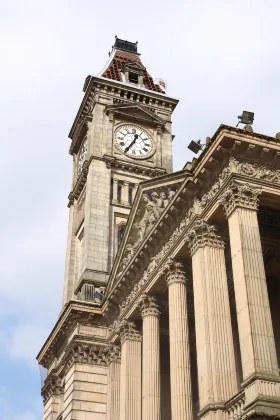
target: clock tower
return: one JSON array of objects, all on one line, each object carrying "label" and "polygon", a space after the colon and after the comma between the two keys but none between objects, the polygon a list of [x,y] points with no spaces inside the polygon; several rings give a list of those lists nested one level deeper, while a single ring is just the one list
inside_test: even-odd
[{"label": "clock tower", "polygon": [[172,132],[171,115],[178,101],[167,96],[165,81],[153,79],[141,61],[137,48],[137,44],[116,38],[108,62],[98,77],[88,76],[83,86],[84,97],[70,132],[69,136],[71,140],[70,153],[73,157],[73,174],[68,206],[70,210],[63,298],[63,308],[71,300],[86,301],[101,304],[108,279],[126,224],[139,182],[172,172]]}]

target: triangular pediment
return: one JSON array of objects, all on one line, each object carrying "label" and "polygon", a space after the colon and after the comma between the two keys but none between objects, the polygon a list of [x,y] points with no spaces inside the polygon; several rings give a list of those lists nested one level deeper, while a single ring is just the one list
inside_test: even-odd
[{"label": "triangular pediment", "polygon": [[123,68],[123,70],[127,69],[131,71],[135,71],[137,72],[146,70],[145,69],[145,68],[141,63],[134,61],[129,61],[127,62],[126,62]]},{"label": "triangular pediment", "polygon": [[154,180],[146,181],[140,184],[134,201],[123,238],[118,251],[110,277],[107,290],[108,295],[119,281],[126,268],[132,260],[143,248],[151,233],[160,223],[161,219],[165,217],[185,179],[185,174],[181,172],[180,173],[168,174]]},{"label": "triangular pediment", "polygon": [[117,115],[135,119],[140,121],[144,121],[152,123],[160,126],[165,125],[165,121],[147,108],[147,107],[137,104],[117,104],[115,105],[111,105],[107,106],[106,111],[107,113],[111,113]]}]

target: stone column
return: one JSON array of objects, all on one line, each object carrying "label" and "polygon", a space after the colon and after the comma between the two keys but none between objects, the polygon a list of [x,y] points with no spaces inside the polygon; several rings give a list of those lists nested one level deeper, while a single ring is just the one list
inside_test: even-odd
[{"label": "stone column", "polygon": [[[238,392],[230,312],[223,241],[215,232],[215,228],[209,225],[203,220],[197,220],[188,234],[189,245],[192,257],[194,301],[198,374],[199,396],[200,410],[212,404],[223,404]],[[222,409],[217,408],[216,415],[220,418]]]},{"label": "stone column", "polygon": [[192,419],[192,406],[191,383],[190,365],[189,344],[188,330],[187,311],[186,280],[182,265],[178,262],[172,261],[168,265],[168,270],[166,280],[168,286],[169,306],[169,325],[170,347],[170,367],[171,389],[171,406],[172,420]]},{"label": "stone column", "polygon": [[119,332],[121,339],[121,360],[120,383],[120,420],[141,420],[141,350],[142,340],[140,334],[136,329],[134,323],[124,320],[119,327]]},{"label": "stone column", "polygon": [[[228,219],[233,275],[241,355],[244,385],[248,385],[245,389],[246,406],[265,396],[273,399],[280,398],[279,372],[278,367],[267,288],[265,272],[257,214],[258,200],[261,190],[246,184],[241,184],[234,180],[222,196],[221,201]],[[261,405],[261,410],[265,413],[265,403]],[[279,401],[277,409],[279,412]],[[272,381],[276,379],[277,383]]]},{"label": "stone column", "polygon": [[120,420],[120,370],[121,366],[120,361],[120,350],[118,346],[113,345],[109,346],[108,353],[109,351],[108,364],[108,381],[107,402],[107,420]]},{"label": "stone column", "polygon": [[125,181],[123,183],[122,196],[122,200],[121,198],[122,204],[128,205],[130,203],[128,203],[129,187],[129,182]]},{"label": "stone column", "polygon": [[113,201],[116,202],[117,202],[118,196],[118,179],[113,178]]},{"label": "stone column", "polygon": [[160,420],[160,412],[161,408],[160,403],[160,343],[159,320],[159,315],[160,313],[154,297],[145,294],[143,295],[139,304],[143,321],[143,327],[142,372],[142,419],[149,420]]}]

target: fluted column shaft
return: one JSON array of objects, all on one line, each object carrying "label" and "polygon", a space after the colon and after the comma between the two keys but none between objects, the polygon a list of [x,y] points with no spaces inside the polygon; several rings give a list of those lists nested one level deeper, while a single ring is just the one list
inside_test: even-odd
[{"label": "fluted column shaft", "polygon": [[197,220],[188,236],[192,257],[194,300],[198,377],[200,410],[211,404],[222,404],[234,396],[238,392],[231,322],[224,251],[224,244],[220,237],[215,233],[215,228],[202,220]]},{"label": "fluted column shaft", "polygon": [[243,375],[244,381],[253,375],[260,374],[279,375],[269,302],[261,243],[257,214],[258,195],[261,191],[245,185],[234,185],[225,194],[222,200],[228,218],[232,265],[239,335]]},{"label": "fluted column shaft", "polygon": [[170,368],[171,390],[171,406],[172,420],[192,419],[192,406],[191,383],[189,344],[188,328],[187,309],[187,303],[186,280],[181,264],[174,262],[170,267],[166,280],[168,285],[169,305],[169,325],[170,347]]},{"label": "fluted column shaft", "polygon": [[140,335],[134,328],[130,329],[121,332],[121,361],[120,384],[120,420],[141,420],[141,348],[142,344]]},{"label": "fluted column shaft", "polygon": [[120,420],[120,377],[121,365],[120,361],[111,361],[108,367],[108,381],[107,404],[107,420]]},{"label": "fluted column shaft", "polygon": [[160,420],[160,412],[161,408],[160,403],[160,343],[159,320],[159,311],[155,299],[151,296],[146,295],[142,297],[140,305],[143,322],[142,373],[142,419],[149,420]]},{"label": "fluted column shaft", "polygon": [[265,273],[257,215],[257,211],[239,208],[234,211],[228,218],[232,261],[233,276],[234,282],[241,355],[244,381],[254,373],[266,372],[278,375],[278,368],[276,352]]}]

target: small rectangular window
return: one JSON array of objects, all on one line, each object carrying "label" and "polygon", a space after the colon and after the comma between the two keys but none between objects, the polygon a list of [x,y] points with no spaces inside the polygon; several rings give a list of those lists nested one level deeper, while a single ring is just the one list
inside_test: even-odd
[{"label": "small rectangular window", "polygon": [[129,186],[128,197],[128,202],[131,207],[133,200],[133,187],[131,186]]},{"label": "small rectangular window", "polygon": [[131,83],[138,84],[138,74],[131,72],[129,72],[129,82]]},{"label": "small rectangular window", "polygon": [[122,185],[120,184],[118,184],[117,191],[117,202],[120,203],[121,203],[122,189]]}]

